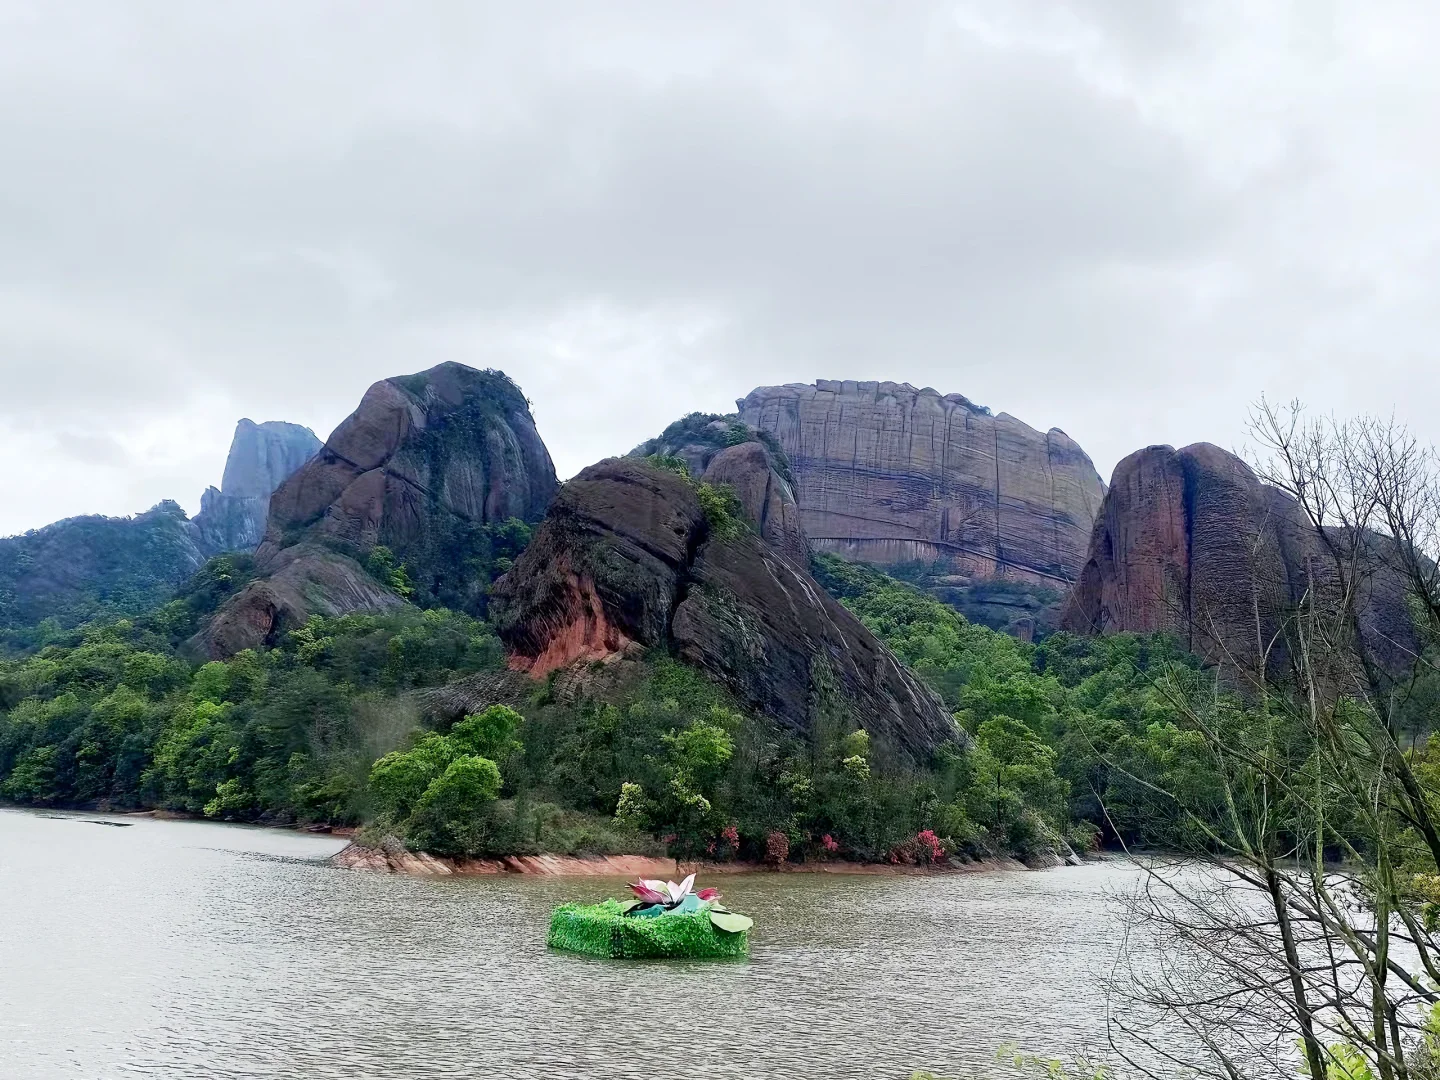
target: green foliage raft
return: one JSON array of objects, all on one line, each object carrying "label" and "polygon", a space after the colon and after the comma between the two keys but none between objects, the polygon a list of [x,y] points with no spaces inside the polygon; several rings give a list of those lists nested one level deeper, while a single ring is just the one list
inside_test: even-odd
[{"label": "green foliage raft", "polygon": [[621,904],[613,899],[594,905],[567,904],[556,908],[552,914],[547,940],[549,947],[601,957],[636,959],[660,958],[673,959],[732,959],[747,957],[749,949],[748,931],[726,932],[714,927],[707,909],[685,914],[671,913],[649,918],[624,916]]}]

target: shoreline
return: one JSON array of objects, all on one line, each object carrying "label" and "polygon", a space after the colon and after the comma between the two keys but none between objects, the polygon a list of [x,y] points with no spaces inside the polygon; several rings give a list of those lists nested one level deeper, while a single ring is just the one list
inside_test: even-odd
[{"label": "shoreline", "polygon": [[73,807],[38,807],[5,801],[0,806],[21,811],[51,811],[68,815],[101,814],[116,818],[146,818],[165,821],[189,821],[329,836],[349,841],[343,849],[321,862],[339,869],[420,877],[465,877],[511,875],[563,877],[680,877],[695,871],[706,876],[760,873],[828,874],[854,876],[928,876],[991,872],[1032,872],[1105,860],[1105,856],[1086,858],[1053,854],[1026,862],[1010,855],[967,860],[954,857],[929,866],[832,860],[772,865],[759,862],[713,862],[634,854],[595,855],[528,854],[489,858],[441,856],[407,850],[397,843],[379,847],[356,842],[357,827],[218,821],[198,815],[162,809],[130,810]]},{"label": "shoreline", "polygon": [[825,862],[785,863],[775,867],[762,863],[685,861],[664,857],[636,855],[577,856],[561,855],[514,855],[488,859],[438,856],[396,848],[381,848],[352,842],[327,861],[330,866],[357,871],[424,877],[518,875],[569,877],[667,877],[697,872],[706,876],[753,873],[812,873],[865,876],[925,876],[1004,871],[1026,872],[1082,863],[1058,858],[1031,865],[1011,857],[998,857],[966,862],[956,859],[928,867],[838,860]]}]

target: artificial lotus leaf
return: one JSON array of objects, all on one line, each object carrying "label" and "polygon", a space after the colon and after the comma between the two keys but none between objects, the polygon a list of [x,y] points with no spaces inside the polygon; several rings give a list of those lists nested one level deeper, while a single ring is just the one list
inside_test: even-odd
[{"label": "artificial lotus leaf", "polygon": [[718,929],[726,933],[735,934],[746,932],[753,926],[753,919],[737,913],[712,909],[710,913],[710,921]]}]

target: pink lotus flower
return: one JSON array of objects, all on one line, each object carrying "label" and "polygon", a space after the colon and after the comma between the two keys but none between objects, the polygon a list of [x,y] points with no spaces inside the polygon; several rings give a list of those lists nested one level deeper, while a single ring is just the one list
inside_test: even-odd
[{"label": "pink lotus flower", "polygon": [[[629,883],[628,888],[645,904],[660,904],[668,909],[678,906],[692,893],[695,875],[691,874],[678,884],[672,881],[661,881],[657,879],[639,879],[634,883]],[[720,892],[714,888],[707,888],[694,893],[699,901],[712,901],[719,898]]]}]

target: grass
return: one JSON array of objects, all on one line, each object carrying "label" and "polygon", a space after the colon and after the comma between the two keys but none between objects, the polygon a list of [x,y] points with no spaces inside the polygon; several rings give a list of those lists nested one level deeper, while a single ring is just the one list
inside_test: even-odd
[{"label": "grass", "polygon": [[740,958],[748,955],[748,932],[726,933],[715,928],[706,909],[690,914],[667,914],[652,918],[626,917],[620,903],[612,899],[595,905],[568,904],[557,907],[552,914],[547,943],[552,948],[602,957],[635,959],[644,958]]}]

